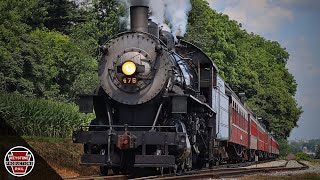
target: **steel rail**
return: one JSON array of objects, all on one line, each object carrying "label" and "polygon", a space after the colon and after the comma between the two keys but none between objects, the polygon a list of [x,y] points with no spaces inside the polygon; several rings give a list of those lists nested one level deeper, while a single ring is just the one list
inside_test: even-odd
[{"label": "steel rail", "polygon": [[271,161],[266,159],[265,161],[253,162],[249,162],[233,164],[226,164],[198,170],[194,170],[178,174],[169,174],[149,176],[143,177],[133,178],[128,175],[122,175],[100,176],[97,175],[93,176],[84,176],[65,178],[65,180],[97,180],[108,179],[123,180],[132,179],[137,180],[156,179],[160,180],[175,179],[190,179],[213,178],[217,178],[233,176],[237,176],[246,174],[259,173],[265,173],[277,171],[290,171],[306,169],[309,167],[301,162],[297,162],[303,166],[299,167],[286,167],[288,160],[285,165],[270,167],[244,168],[247,166],[264,163]]},{"label": "steel rail", "polygon": [[194,174],[178,176],[174,176],[168,177],[157,178],[157,180],[167,180],[194,179],[215,178],[229,177],[240,176],[251,174],[260,173],[267,173],[281,171],[292,171],[308,169],[309,167],[306,165],[299,162],[302,166],[298,167],[286,167],[282,166],[272,167],[250,168],[237,168],[215,169],[207,170]]},{"label": "steel rail", "polygon": [[66,180],[102,180],[106,179],[119,180],[127,180],[128,178],[128,176],[126,175],[119,175],[105,176],[101,176],[95,175],[97,176],[81,176],[77,177],[63,178]]}]

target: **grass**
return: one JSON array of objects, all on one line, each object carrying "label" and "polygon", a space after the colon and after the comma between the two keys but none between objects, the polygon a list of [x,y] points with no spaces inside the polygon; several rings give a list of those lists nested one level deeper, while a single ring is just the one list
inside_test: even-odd
[{"label": "grass", "polygon": [[99,174],[99,169],[96,167],[91,167],[83,166],[79,165],[80,158],[83,153],[83,145],[77,144],[72,143],[71,138],[62,138],[40,137],[33,137],[27,136],[29,137],[23,137],[26,141],[52,168],[59,174],[63,177],[82,176],[97,174]]},{"label": "grass", "polygon": [[301,152],[299,152],[295,154],[295,160],[299,161],[303,160],[307,161],[311,161],[312,160],[310,156],[305,153]]},{"label": "grass", "polygon": [[[86,115],[78,112],[78,108],[75,104],[71,103],[66,103],[43,99],[35,98],[28,98],[23,96],[19,94],[0,92],[0,120],[4,121],[8,124],[17,132],[21,135],[33,136],[50,137],[58,138],[61,137],[69,137],[71,134],[73,129],[83,124],[88,124],[93,118],[93,114]],[[10,136],[10,132],[8,132]]]},{"label": "grass", "polygon": [[320,159],[315,159],[311,157],[305,153],[301,152],[299,152],[297,153],[291,157],[291,159],[294,159],[298,161],[307,161],[314,165],[320,165]]},{"label": "grass", "polygon": [[313,165],[320,165],[320,159],[311,159],[309,162]]}]

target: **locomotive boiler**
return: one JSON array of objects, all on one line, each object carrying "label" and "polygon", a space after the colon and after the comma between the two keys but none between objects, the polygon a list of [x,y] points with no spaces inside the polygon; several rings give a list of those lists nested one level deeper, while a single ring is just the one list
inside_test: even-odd
[{"label": "locomotive boiler", "polygon": [[100,47],[101,55],[98,72],[100,84],[93,94],[80,96],[79,104],[81,112],[88,113],[94,111],[96,118],[87,126],[82,126],[72,133],[74,143],[84,143],[84,153],[81,158],[81,164],[100,166],[101,173],[105,175],[112,170],[114,174],[136,172],[137,169],[146,168],[157,171],[184,171],[218,163],[230,159],[235,156],[239,159],[248,157],[247,154],[254,155],[256,151],[249,151],[240,144],[228,142],[232,136],[230,109],[235,106],[238,98],[219,76],[218,71],[212,60],[200,49],[194,45],[181,39],[177,39],[169,32],[164,30],[155,23],[148,19],[148,4],[133,4],[130,8],[130,15],[131,27],[130,31],[118,34]]}]

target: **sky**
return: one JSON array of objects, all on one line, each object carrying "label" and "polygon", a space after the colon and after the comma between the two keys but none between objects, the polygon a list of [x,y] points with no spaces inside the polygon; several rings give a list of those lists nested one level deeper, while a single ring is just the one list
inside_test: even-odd
[{"label": "sky", "polygon": [[304,112],[301,116],[298,122],[298,127],[293,129],[290,135],[289,139],[320,139],[320,86],[320,0],[207,0],[211,8],[217,11],[228,15],[232,19],[241,23],[243,28],[250,32],[261,35],[267,39],[277,41],[289,51],[290,57],[287,66],[289,72],[293,74],[298,84],[297,92],[295,97],[299,105],[302,106]]}]

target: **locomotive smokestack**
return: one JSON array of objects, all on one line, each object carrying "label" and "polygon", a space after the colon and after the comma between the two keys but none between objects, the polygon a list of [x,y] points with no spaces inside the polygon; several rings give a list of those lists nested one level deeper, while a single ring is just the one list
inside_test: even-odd
[{"label": "locomotive smokestack", "polygon": [[149,1],[145,0],[131,0],[130,15],[130,17],[131,31],[148,32],[148,18],[149,6],[148,8]]}]

